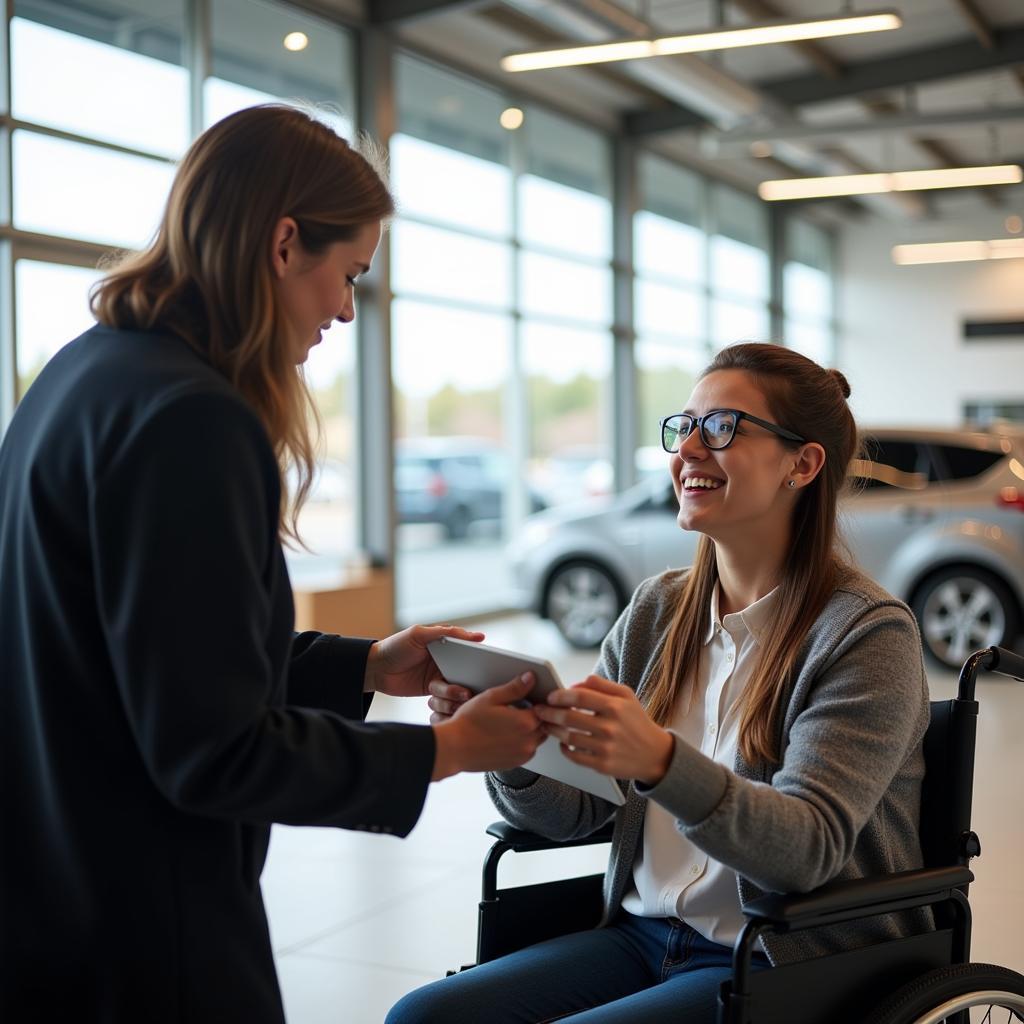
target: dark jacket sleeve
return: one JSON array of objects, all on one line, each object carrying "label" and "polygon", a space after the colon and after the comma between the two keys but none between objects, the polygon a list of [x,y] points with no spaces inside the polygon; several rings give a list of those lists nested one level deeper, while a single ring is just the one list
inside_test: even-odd
[{"label": "dark jacket sleeve", "polygon": [[[256,822],[330,825],[407,834],[422,809],[434,759],[433,731],[425,726],[353,723],[335,712],[290,703],[288,684],[293,625],[288,601],[274,600],[288,583],[276,535],[279,488],[276,463],[261,424],[242,402],[224,394],[193,392],[178,395],[142,417],[92,486],[90,521],[99,612],[126,718],[151,781],[172,804],[191,813]],[[324,681],[323,693],[337,683],[342,713],[361,712],[362,670],[356,678]],[[318,654],[299,672],[297,689],[308,689],[317,672]]]},{"label": "dark jacket sleeve", "polygon": [[368,657],[373,640],[345,637],[312,631],[305,631],[294,634],[288,678],[288,703],[306,707],[327,709],[353,720],[364,720],[372,701],[372,693],[363,693],[363,685]]}]

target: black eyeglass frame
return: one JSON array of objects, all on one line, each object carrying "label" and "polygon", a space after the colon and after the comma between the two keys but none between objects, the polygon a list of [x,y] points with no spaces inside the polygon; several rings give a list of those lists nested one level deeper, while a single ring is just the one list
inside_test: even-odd
[{"label": "black eyeglass frame", "polygon": [[[683,441],[693,433],[693,426],[683,435],[681,431],[677,432],[679,440],[675,449],[670,449],[665,442],[665,426],[671,419],[682,418],[690,419],[698,429],[702,443],[710,450],[720,451],[729,447],[735,439],[738,426],[744,419],[764,428],[787,440],[805,444],[807,439],[787,429],[740,410],[723,408],[711,410],[698,418],[686,413],[678,413],[662,418],[659,422],[662,448],[671,455],[677,452]],[[732,434],[725,444],[717,446],[709,443],[705,430],[705,423],[710,417],[722,413],[729,413],[735,417]]]}]

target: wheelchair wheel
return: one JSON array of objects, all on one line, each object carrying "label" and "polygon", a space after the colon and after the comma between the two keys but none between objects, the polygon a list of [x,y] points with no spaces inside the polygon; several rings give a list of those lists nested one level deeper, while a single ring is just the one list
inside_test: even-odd
[{"label": "wheelchair wheel", "polygon": [[[1024,1021],[1024,976],[1006,968],[989,964],[971,963],[940,968],[923,975],[891,995],[878,1006],[865,1024],[938,1024],[942,1022],[976,1020],[991,1024],[998,1022]],[[974,1017],[969,1017],[965,1012],[977,1007]]]}]

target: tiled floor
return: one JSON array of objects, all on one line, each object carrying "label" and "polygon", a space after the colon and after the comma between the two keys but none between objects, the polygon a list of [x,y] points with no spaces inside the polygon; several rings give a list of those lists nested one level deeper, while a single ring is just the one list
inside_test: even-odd
[{"label": "tiled floor", "polygon": [[[479,776],[459,776],[433,786],[421,819],[407,840],[327,829],[275,828],[263,885],[289,1024],[378,1024],[400,995],[473,959],[481,862],[490,841],[483,831],[496,817]],[[1024,970],[1024,938],[1018,930],[1024,918],[1024,878],[1018,858],[1024,845],[1024,742],[1024,685],[992,675],[979,683],[980,716],[973,825],[983,841],[983,856],[973,864],[978,879],[970,894],[974,913],[973,958]],[[591,668],[593,656],[570,650],[549,624],[521,614],[480,623],[489,643],[542,655],[553,661],[566,681],[582,678]],[[501,882],[525,882],[602,869],[606,848],[506,857],[502,862]],[[427,715],[424,701],[376,699],[372,718],[423,722]],[[933,698],[953,696],[955,677],[936,673],[932,681]]]}]

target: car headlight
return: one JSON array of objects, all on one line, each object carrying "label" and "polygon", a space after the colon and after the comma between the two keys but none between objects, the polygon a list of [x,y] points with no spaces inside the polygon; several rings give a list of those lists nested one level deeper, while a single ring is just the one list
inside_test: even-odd
[{"label": "car headlight", "polygon": [[528,550],[536,548],[546,543],[552,534],[554,528],[553,524],[545,522],[533,522],[527,521],[522,529],[519,546],[521,550]]}]

